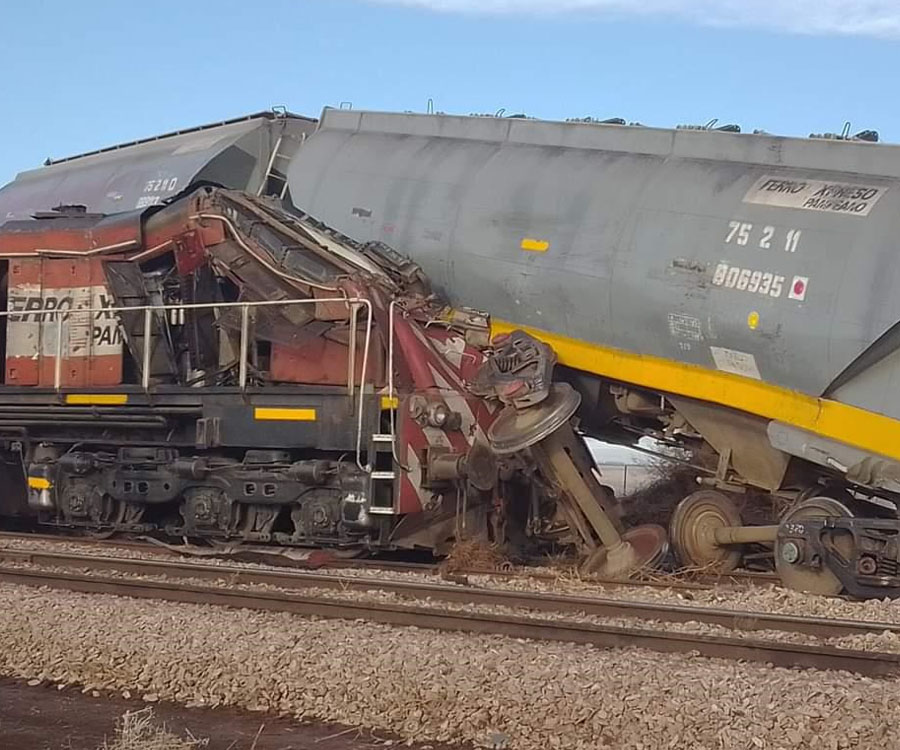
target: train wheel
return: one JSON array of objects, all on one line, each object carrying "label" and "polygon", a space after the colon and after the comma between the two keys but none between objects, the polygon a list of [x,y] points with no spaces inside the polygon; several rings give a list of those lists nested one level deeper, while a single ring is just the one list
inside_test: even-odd
[{"label": "train wheel", "polygon": [[666,531],[663,527],[655,524],[646,524],[624,531],[621,536],[623,544],[619,548],[627,557],[623,564],[622,556],[617,557],[616,552],[603,546],[587,557],[580,568],[582,572],[612,579],[631,576],[640,572],[657,568],[669,552],[669,547]]},{"label": "train wheel", "polygon": [[560,382],[552,384],[548,398],[536,405],[520,410],[510,405],[504,408],[488,429],[487,438],[494,452],[498,454],[507,454],[520,451],[539,442],[568,422],[581,403],[581,395],[569,384]]},{"label": "train wheel", "polygon": [[328,554],[335,559],[346,560],[356,559],[362,557],[367,551],[363,548],[335,548],[327,550],[327,554]]},{"label": "train wheel", "polygon": [[[827,596],[836,596],[842,592],[843,585],[838,577],[828,568],[820,564],[810,564],[808,560],[804,561],[797,544],[789,539],[784,539],[780,533],[775,544],[775,567],[783,584],[788,588],[809,593]],[[805,519],[853,517],[853,513],[844,503],[828,497],[818,496],[802,501],[784,515],[781,521],[781,525]],[[853,543],[851,534],[836,531],[830,533],[829,543],[835,552],[847,559],[853,555]]]},{"label": "train wheel", "polygon": [[117,502],[111,518],[109,520],[114,528],[102,531],[88,531],[87,536],[96,539],[110,539],[118,533],[117,527],[124,520],[125,514],[125,503]]},{"label": "train wheel", "polygon": [[739,510],[729,496],[716,490],[699,490],[685,498],[677,505],[670,522],[669,537],[681,566],[700,568],[718,573],[732,572],[740,563],[742,551],[734,546],[724,546],[716,543],[714,535],[716,528],[742,526]]}]

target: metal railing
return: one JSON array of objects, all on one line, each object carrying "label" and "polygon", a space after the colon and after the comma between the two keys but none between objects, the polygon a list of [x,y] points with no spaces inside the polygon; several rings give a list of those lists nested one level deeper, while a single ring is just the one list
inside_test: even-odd
[{"label": "metal railing", "polygon": [[[72,308],[49,310],[0,310],[0,319],[35,315],[42,326],[49,315],[49,325],[56,325],[54,373],[54,388],[61,391],[64,332],[63,323],[81,315],[88,316],[89,322],[98,314],[116,314],[116,325],[121,326],[120,313],[143,313],[143,344],[141,368],[141,386],[146,392],[150,391],[151,348],[154,314],[160,314],[165,318],[171,311],[200,310],[240,309],[239,367],[238,386],[243,393],[247,386],[250,321],[250,309],[338,303],[348,306],[350,313],[350,351],[348,357],[348,395],[357,412],[356,458],[357,466],[367,473],[371,471],[371,464],[362,464],[362,441],[365,381],[367,374],[373,322],[373,311],[371,302],[363,297],[338,297],[248,302],[227,302],[143,305],[137,306]],[[366,308],[366,322],[362,364],[359,380],[359,398],[357,398],[356,368],[357,328],[360,307]]]},{"label": "metal railing", "polygon": [[388,388],[388,401],[390,409],[389,418],[389,432],[390,436],[392,457],[395,463],[400,464],[396,448],[396,432],[394,400],[394,323],[397,300],[395,299],[389,303],[388,330],[388,352],[387,356],[388,360],[387,366]]}]

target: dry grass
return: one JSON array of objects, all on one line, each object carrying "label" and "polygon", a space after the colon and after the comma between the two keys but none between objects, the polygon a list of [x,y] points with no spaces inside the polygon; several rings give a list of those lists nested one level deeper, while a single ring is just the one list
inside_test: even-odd
[{"label": "dry grass", "polygon": [[152,708],[148,707],[137,711],[127,712],[118,720],[114,740],[105,742],[98,750],[195,750],[206,745],[207,741],[194,738],[182,738],[168,731],[164,724],[157,723]]},{"label": "dry grass", "polygon": [[510,568],[510,562],[501,546],[481,540],[472,539],[456,541],[448,555],[442,563],[442,572],[449,574],[475,570],[482,571],[489,571],[504,570]]},{"label": "dry grass", "polygon": [[717,569],[715,564],[710,564],[706,566],[683,567],[673,570],[664,570],[649,568],[643,568],[636,570],[630,575],[614,579],[607,579],[592,573],[586,573],[577,565],[573,565],[570,560],[568,566],[553,567],[554,581],[569,588],[583,588],[587,590],[594,590],[605,583],[638,583],[643,582],[669,584],[678,584],[693,583],[713,577],[721,577],[724,583],[728,581],[728,574]]},{"label": "dry grass", "polygon": [[678,463],[660,461],[654,465],[655,480],[637,491],[621,498],[618,503],[622,513],[622,522],[626,528],[638,525],[653,523],[667,528],[673,510],[680,501],[699,488],[696,480],[697,474],[696,470]]}]

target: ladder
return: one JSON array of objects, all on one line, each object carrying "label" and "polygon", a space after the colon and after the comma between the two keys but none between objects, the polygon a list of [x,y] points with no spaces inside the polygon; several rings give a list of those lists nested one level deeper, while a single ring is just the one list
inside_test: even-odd
[{"label": "ladder", "polygon": [[290,157],[281,151],[285,136],[283,128],[276,141],[267,165],[266,171],[261,181],[257,192],[257,196],[262,196],[270,183],[270,181],[281,184],[280,192],[278,194],[279,199],[283,200],[288,189],[287,168],[287,164],[284,164],[284,169],[279,169],[275,166],[282,160],[289,163]]},{"label": "ladder", "polygon": [[[396,433],[394,419],[394,404],[391,402],[390,432],[372,434],[370,459],[373,469],[370,473],[370,514],[393,515],[396,511],[396,495],[398,487],[396,468],[399,464],[396,451]],[[388,361],[387,365],[388,377],[388,398],[393,402],[394,396],[393,374],[394,370],[394,324],[397,300],[393,299],[389,306],[389,320]]]},{"label": "ladder", "polygon": [[[375,469],[370,473],[371,487],[370,514],[385,515],[392,515],[396,513],[394,501],[396,473],[393,468],[393,457],[395,437],[388,433],[372,434],[372,449]],[[383,465],[390,462],[392,466],[390,470],[378,469],[379,465]],[[384,461],[378,461],[379,453],[383,455]],[[385,489],[378,489],[383,485]]]}]

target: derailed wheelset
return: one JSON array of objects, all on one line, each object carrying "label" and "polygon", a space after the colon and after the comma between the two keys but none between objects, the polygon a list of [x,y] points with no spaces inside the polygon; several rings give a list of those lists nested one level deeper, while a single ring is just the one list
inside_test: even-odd
[{"label": "derailed wheelset", "polygon": [[748,545],[762,545],[771,550],[774,568],[783,584],[790,589],[825,596],[844,594],[857,598],[892,597],[900,596],[900,531],[895,520],[887,518],[856,518],[847,497],[811,496],[800,500],[785,511],[777,524],[765,526],[744,526],[736,503],[728,494],[716,490],[700,490],[681,501],[674,511],[670,525],[670,535],[677,557],[683,565],[718,574],[726,574],[735,570],[741,563],[744,548]]}]

